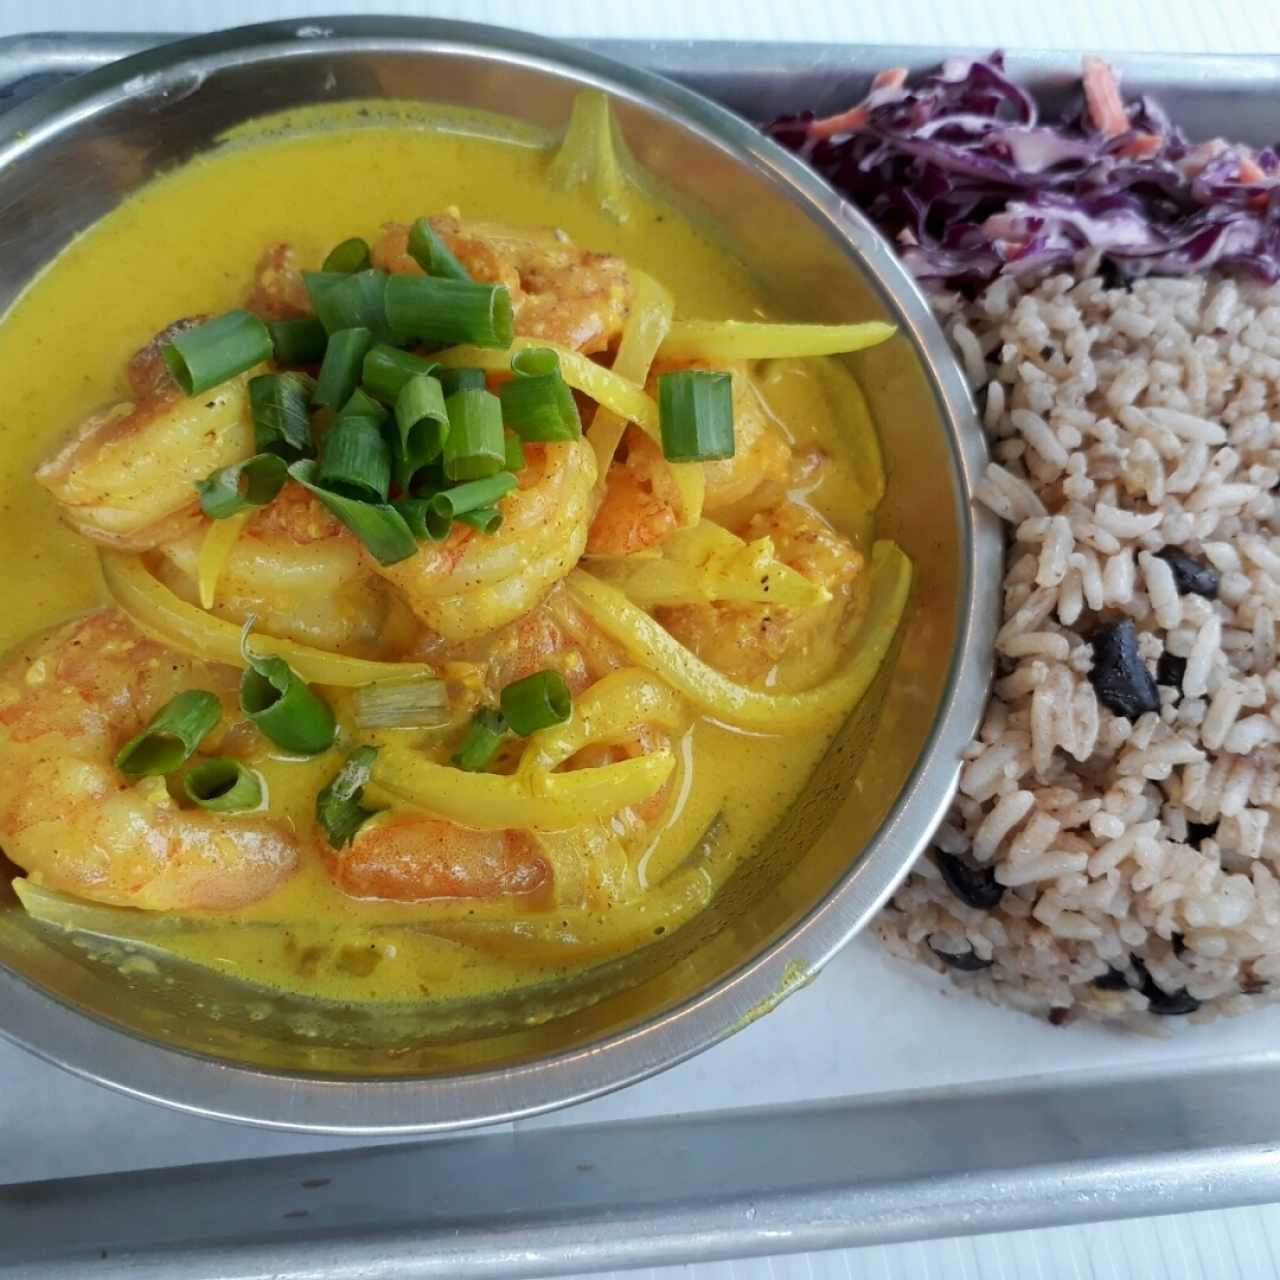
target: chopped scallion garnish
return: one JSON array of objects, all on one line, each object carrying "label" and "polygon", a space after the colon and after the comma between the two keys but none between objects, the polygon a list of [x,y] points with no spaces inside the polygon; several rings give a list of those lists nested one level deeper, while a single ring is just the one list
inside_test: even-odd
[{"label": "chopped scallion garnish", "polygon": [[124,745],[115,758],[115,767],[128,777],[156,776],[173,772],[193,754],[203,740],[218,725],[222,712],[221,703],[213,693],[202,690],[187,690],[176,695],[157,711],[144,730]]},{"label": "chopped scallion garnish", "polygon": [[261,776],[236,759],[229,757],[213,757],[197,763],[183,778],[183,789],[188,799],[200,807],[210,811],[227,813],[251,811],[259,808],[263,800],[263,788]]},{"label": "chopped scallion garnish", "polygon": [[249,647],[250,634],[255,620],[251,616],[241,632],[241,654],[247,665],[241,679],[240,708],[269,739],[286,750],[299,755],[317,755],[332,746],[337,734],[336,719],[330,706],[311,689],[282,657],[255,655]]},{"label": "chopped scallion garnish", "polygon": [[373,334],[369,328],[360,326],[337,331],[329,338],[319,373],[313,403],[320,407],[338,408],[346,403],[359,383],[363,361],[373,342]]},{"label": "chopped scallion garnish", "polygon": [[444,443],[443,464],[446,477],[452,480],[473,480],[488,477],[501,470],[506,460],[501,404],[497,397],[485,390],[458,391],[446,399],[445,405],[449,420],[449,433]]},{"label": "chopped scallion garnish", "polygon": [[505,437],[505,454],[504,469],[517,474],[528,464],[520,437],[513,432],[506,432]]},{"label": "chopped scallion garnish", "polygon": [[553,669],[546,669],[507,685],[502,691],[500,700],[502,712],[508,724],[516,733],[525,736],[567,721],[572,713],[571,693],[561,673]]},{"label": "chopped scallion garnish", "polygon": [[505,494],[518,487],[518,482],[510,472],[502,471],[488,477],[460,484],[436,494],[429,501],[430,513],[446,524],[470,512],[495,507],[498,500]]},{"label": "chopped scallion garnish", "polygon": [[293,372],[259,375],[249,380],[250,401],[255,433],[255,444],[258,452],[274,452],[291,460],[310,453],[312,449],[309,404],[315,389],[315,382],[304,374]]},{"label": "chopped scallion garnish", "polygon": [[440,382],[447,398],[460,391],[469,390],[484,390],[487,384],[486,373],[482,368],[468,366],[452,368],[441,367],[435,375]]},{"label": "chopped scallion garnish", "polygon": [[416,219],[411,228],[408,243],[409,252],[428,276],[441,277],[470,281],[472,276],[435,231],[428,220],[424,217]]},{"label": "chopped scallion garnish", "polygon": [[377,422],[363,416],[345,414],[335,420],[325,439],[315,483],[329,491],[361,502],[381,503],[387,500],[391,477],[391,451]]},{"label": "chopped scallion garnish", "polygon": [[218,469],[205,479],[195,484],[203,513],[211,519],[225,519],[244,511],[270,503],[279,493],[287,478],[287,463],[276,453],[264,452],[238,463]]},{"label": "chopped scallion garnish", "polygon": [[381,341],[387,334],[387,316],[385,308],[385,296],[388,284],[387,273],[377,269],[368,269],[349,274],[328,272],[304,272],[303,277],[316,314],[331,337],[342,330],[362,327],[370,330]]},{"label": "chopped scallion garnish", "polygon": [[431,510],[430,500],[426,498],[408,498],[398,500],[391,504],[395,511],[402,517],[415,539],[439,542],[448,537],[452,524],[451,520],[441,521]]},{"label": "chopped scallion garnish", "polygon": [[394,506],[384,503],[372,504],[324,489],[317,482],[318,464],[312,460],[294,463],[289,469],[289,475],[308,490],[338,519],[357,536],[374,557],[383,565],[396,563],[413,555],[417,550],[417,542],[404,517]]},{"label": "chopped scallion garnish", "polygon": [[449,432],[449,420],[440,383],[433,376],[415,375],[404,384],[395,403],[396,430],[394,456],[396,481],[407,494],[417,473],[440,456]]},{"label": "chopped scallion garnish", "polygon": [[378,749],[363,745],[351,753],[339,772],[317,795],[315,811],[316,820],[325,833],[331,848],[340,849],[351,843],[364,823],[377,812],[361,804],[364,787],[368,784]]},{"label": "chopped scallion garnish", "polygon": [[502,385],[499,392],[504,421],[526,441],[553,442],[579,439],[582,434],[580,416],[572,392],[560,371],[557,353],[548,348],[530,348],[517,353],[511,360],[514,377]]},{"label": "chopped scallion garnish", "polygon": [[476,712],[457,750],[451,758],[453,764],[466,771],[478,772],[487,769],[498,753],[507,727],[502,714],[494,708],[483,708]]},{"label": "chopped scallion garnish", "polygon": [[371,395],[389,404],[394,404],[405,384],[411,378],[421,375],[428,376],[435,375],[439,367],[436,363],[386,345],[377,345],[372,348],[364,358],[362,373],[362,384]]},{"label": "chopped scallion garnish", "polygon": [[385,314],[393,339],[398,342],[419,341],[430,347],[465,344],[502,348],[510,347],[514,334],[511,296],[506,286],[401,273],[387,279],[385,293]]},{"label": "chopped scallion garnish", "polygon": [[481,507],[458,515],[457,520],[487,535],[492,535],[500,529],[504,518],[502,513],[497,507]]},{"label": "chopped scallion garnish", "polygon": [[270,322],[267,326],[273,344],[276,363],[280,365],[311,365],[319,363],[324,356],[327,340],[327,333],[318,319],[313,315]]},{"label": "chopped scallion garnish", "polygon": [[726,372],[686,369],[658,375],[660,429],[664,457],[671,462],[703,462],[734,457],[735,443],[731,373]]},{"label": "chopped scallion garnish", "polygon": [[358,688],[354,696],[354,720],[357,728],[370,729],[436,727],[449,721],[449,702],[446,682],[436,677],[420,677],[414,679],[381,681]]},{"label": "chopped scallion garnish", "polygon": [[357,237],[352,237],[335,246],[326,257],[322,265],[322,272],[327,273],[354,273],[367,269],[371,263],[370,247],[364,239]]},{"label": "chopped scallion garnish", "polygon": [[380,429],[387,424],[390,416],[387,408],[358,386],[338,411],[337,419],[356,417],[364,419],[377,425]]},{"label": "chopped scallion garnish", "polygon": [[250,312],[241,309],[232,311],[177,335],[163,349],[163,357],[170,373],[187,395],[197,395],[228,380],[270,358],[273,352],[271,336],[263,322]]}]

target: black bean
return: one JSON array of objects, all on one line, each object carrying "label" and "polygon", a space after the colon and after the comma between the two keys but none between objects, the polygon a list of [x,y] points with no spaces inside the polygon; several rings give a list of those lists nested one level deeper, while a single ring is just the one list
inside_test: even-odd
[{"label": "black bean", "polygon": [[1199,849],[1203,840],[1214,836],[1218,828],[1218,822],[1202,823],[1187,821],[1186,843],[1195,849]]},{"label": "black bean", "polygon": [[1055,348],[1051,345],[1047,344],[1041,348],[1040,353],[1041,359],[1047,361],[1051,359],[1055,352]]},{"label": "black bean", "polygon": [[1060,1007],[1056,1007],[1050,1010],[1048,1017],[1048,1021],[1055,1026],[1060,1026],[1065,1024],[1071,1019],[1071,1014],[1069,1009]]},{"label": "black bean", "polygon": [[1140,991],[1149,1001],[1149,1012],[1163,1016],[1178,1016],[1192,1013],[1200,1007],[1200,1001],[1188,993],[1184,987],[1170,994],[1157,986],[1142,960],[1135,956],[1131,956],[1131,961],[1141,981]]},{"label": "black bean", "polygon": [[1146,712],[1158,711],[1161,705],[1156,682],[1139,654],[1135,626],[1130,618],[1101,626],[1092,637],[1093,663],[1088,675],[1100,701],[1115,714],[1134,720]]},{"label": "black bean", "polygon": [[1004,893],[1004,887],[996,882],[993,869],[989,867],[975,868],[960,858],[935,847],[933,851],[934,859],[946,884],[957,897],[967,905],[980,910],[990,910],[998,905]]},{"label": "black bean", "polygon": [[961,972],[973,972],[982,970],[992,966],[993,960],[983,960],[973,950],[957,954],[943,951],[934,946],[931,939],[926,940],[931,951],[948,966]]},{"label": "black bean", "polygon": [[1112,991],[1127,990],[1129,985],[1125,974],[1120,970],[1110,966],[1106,973],[1092,979],[1091,985],[1098,989]]},{"label": "black bean", "polygon": [[1157,661],[1156,678],[1157,684],[1175,688],[1180,690],[1187,665],[1187,659],[1175,655],[1165,650]]},{"label": "black bean", "polygon": [[1177,548],[1167,547],[1156,554],[1168,563],[1172,571],[1177,590],[1183,594],[1194,593],[1213,600],[1217,595],[1220,577],[1216,570]]}]

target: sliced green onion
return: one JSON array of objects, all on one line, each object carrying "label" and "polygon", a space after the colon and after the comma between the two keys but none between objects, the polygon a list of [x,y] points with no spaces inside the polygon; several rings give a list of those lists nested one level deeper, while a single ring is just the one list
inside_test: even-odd
[{"label": "sliced green onion", "polygon": [[263,787],[260,775],[232,757],[214,757],[197,763],[185,776],[182,783],[184,792],[191,801],[200,807],[215,812],[243,812],[260,808],[263,798]]},{"label": "sliced green onion", "polygon": [[485,370],[477,367],[463,366],[455,368],[440,368],[435,375],[441,383],[446,398],[460,391],[469,390],[485,390],[487,383]]},{"label": "sliced green onion", "polygon": [[247,665],[241,679],[240,708],[270,740],[290,752],[306,756],[318,754],[332,746],[337,734],[336,719],[330,706],[311,689],[282,657],[255,655],[249,647],[249,637],[256,619],[249,617],[241,633],[241,654]]},{"label": "sliced green onion", "polygon": [[458,520],[488,535],[492,535],[500,529],[504,518],[502,513],[497,507],[481,507],[458,515]]},{"label": "sliced green onion", "polygon": [[451,758],[453,764],[463,770],[477,772],[487,769],[498,753],[507,727],[502,714],[494,708],[481,708],[475,715],[457,750]]},{"label": "sliced green onion", "polygon": [[364,239],[357,237],[352,237],[335,246],[326,257],[322,265],[322,273],[354,273],[367,269],[371,263],[370,247]]},{"label": "sliced green onion", "polygon": [[327,509],[358,537],[373,556],[383,565],[393,564],[412,556],[417,550],[417,542],[403,515],[389,503],[372,504],[329,491],[316,482],[317,462],[301,461],[289,467],[289,475],[320,500]]},{"label": "sliced green onion", "polygon": [[734,457],[735,447],[732,390],[732,375],[727,372],[686,369],[658,375],[660,430],[664,457],[672,462],[703,462]]},{"label": "sliced green onion", "polygon": [[187,395],[196,395],[224,382],[270,358],[273,353],[271,336],[263,322],[249,311],[235,310],[179,334],[163,349],[163,357],[170,373]]},{"label": "sliced green onion", "polygon": [[211,519],[224,519],[250,509],[268,504],[278,495],[287,478],[287,464],[279,454],[264,452],[238,463],[218,469],[196,485],[202,512]]},{"label": "sliced green onion", "polygon": [[357,728],[370,729],[436,727],[449,721],[449,701],[446,681],[435,677],[420,677],[415,679],[381,681],[358,688],[354,696],[354,721]]},{"label": "sliced green onion", "polygon": [[361,388],[357,387],[340,409],[337,415],[337,420],[354,417],[363,419],[373,423],[380,428],[388,423],[390,416],[387,408],[380,402],[368,394]]},{"label": "sliced green onion", "polygon": [[548,668],[506,686],[502,691],[500,701],[503,715],[510,726],[516,733],[526,736],[569,720],[572,709],[571,695],[562,673]]},{"label": "sliced green onion", "polygon": [[343,415],[336,419],[325,438],[322,454],[314,483],[333,493],[367,503],[381,503],[387,500],[391,476],[391,451],[377,423],[363,416]]},{"label": "sliced green onion", "polygon": [[431,511],[443,519],[451,520],[473,511],[493,507],[502,496],[519,486],[517,480],[510,472],[502,471],[489,477],[461,484],[434,495],[429,501]]},{"label": "sliced green onion", "polygon": [[387,274],[379,269],[368,269],[349,274],[326,272],[304,272],[303,277],[316,314],[330,336],[345,329],[367,327],[381,341],[388,332],[385,298],[388,283]]},{"label": "sliced green onion", "polygon": [[416,540],[444,541],[448,535],[452,526],[452,520],[442,520],[431,512],[430,500],[426,498],[410,498],[398,500],[391,504],[396,512],[400,514]]},{"label": "sliced green onion", "polygon": [[386,320],[395,340],[402,343],[414,340],[436,347],[465,343],[489,347],[510,347],[514,335],[511,297],[505,286],[400,273],[386,281],[385,298]]},{"label": "sliced green onion", "polygon": [[325,832],[329,844],[335,849],[341,849],[350,843],[366,821],[377,812],[361,804],[364,786],[368,783],[378,752],[376,748],[363,745],[350,754],[340,771],[317,795],[315,811],[316,821]]},{"label": "sliced green onion", "polygon": [[319,363],[324,356],[327,340],[327,333],[318,319],[314,315],[271,322],[267,325],[273,344],[276,363],[280,365],[310,365]]},{"label": "sliced green onion", "polygon": [[404,492],[408,493],[416,473],[440,456],[450,429],[450,424],[440,383],[432,376],[416,375],[405,383],[395,403],[396,431],[394,457],[396,479]]},{"label": "sliced green onion", "polygon": [[435,231],[424,216],[414,221],[411,228],[408,243],[409,252],[428,276],[451,278],[466,281],[473,279],[470,274]]},{"label": "sliced green onion", "polygon": [[337,408],[346,403],[359,383],[362,363],[373,342],[373,333],[368,327],[359,326],[335,332],[329,339],[324,354],[313,402],[320,407]]},{"label": "sliced green onion", "polygon": [[[582,436],[582,428],[577,406],[571,390],[558,369],[558,360],[554,352],[547,352],[553,363],[551,372],[528,375],[517,370],[517,375],[501,386],[499,394],[504,422],[518,433],[522,440],[533,442],[550,442],[576,440]],[[541,354],[537,350],[521,352],[511,363],[514,371],[521,357]]]},{"label": "sliced green onion", "polygon": [[363,386],[372,396],[393,405],[407,381],[418,375],[435,375],[439,367],[436,363],[386,345],[376,345],[364,357],[362,375]]},{"label": "sliced green onion", "polygon": [[547,376],[559,371],[559,357],[554,349],[547,347],[529,347],[514,353],[510,361],[512,373],[520,377],[533,378]]},{"label": "sliced green onion", "polygon": [[129,777],[155,776],[170,773],[182,765],[195,751],[201,742],[218,724],[222,713],[221,703],[213,693],[202,690],[187,690],[176,695],[157,711],[144,730],[124,745],[115,758],[115,767]]},{"label": "sliced green onion", "polygon": [[259,452],[275,452],[291,459],[310,453],[313,448],[308,404],[316,388],[312,379],[301,373],[276,373],[256,376],[249,381],[250,402],[255,434],[255,445]]},{"label": "sliced green onion", "polygon": [[449,396],[445,402],[449,421],[449,432],[444,444],[443,464],[446,477],[452,480],[473,480],[488,477],[501,470],[505,463],[506,455],[501,406],[498,397],[484,390],[465,390]]},{"label": "sliced green onion", "polygon": [[513,473],[518,473],[528,464],[520,437],[513,432],[506,432],[504,439],[505,452],[504,469]]}]

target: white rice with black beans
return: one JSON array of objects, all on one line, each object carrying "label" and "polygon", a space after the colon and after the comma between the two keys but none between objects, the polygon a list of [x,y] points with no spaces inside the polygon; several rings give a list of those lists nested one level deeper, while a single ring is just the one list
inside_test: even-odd
[{"label": "white rice with black beans", "polygon": [[949,297],[939,308],[979,398],[994,458],[977,495],[1007,522],[1010,537],[994,693],[979,735],[966,752],[957,800],[930,849],[878,919],[878,932],[894,954],[924,961],[984,995],[1061,1023],[1079,1015],[1146,1025],[1175,1013],[1197,1020],[1254,1007],[1280,988],[1280,674],[1276,667],[1280,578],[1280,290],[1222,276],[1148,279],[1108,288],[1092,256],[1068,273],[1024,284],[1002,276],[973,302]]}]

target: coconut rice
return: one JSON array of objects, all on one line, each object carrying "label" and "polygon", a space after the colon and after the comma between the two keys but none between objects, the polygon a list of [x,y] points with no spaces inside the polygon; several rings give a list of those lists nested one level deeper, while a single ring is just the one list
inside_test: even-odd
[{"label": "coconut rice", "polygon": [[[955,804],[934,842],[878,919],[878,933],[894,953],[930,964],[989,997],[1062,1023],[1076,1016],[1149,1023],[1155,1015],[1188,1014],[1197,1019],[1254,1007],[1280,985],[1280,675],[1275,662],[1280,604],[1280,290],[1221,276],[1146,279],[1110,288],[1093,255],[1069,273],[1023,284],[1005,275],[972,302],[950,297],[939,308],[978,397],[994,457],[977,496],[1006,521],[1010,540],[993,696],[979,735],[967,750]],[[1128,643],[1137,702],[1125,716],[1096,661]]]}]

